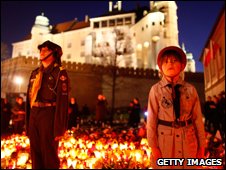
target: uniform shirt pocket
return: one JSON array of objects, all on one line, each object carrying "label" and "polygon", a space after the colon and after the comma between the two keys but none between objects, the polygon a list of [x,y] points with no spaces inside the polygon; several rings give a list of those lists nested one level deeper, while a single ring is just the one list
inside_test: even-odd
[{"label": "uniform shirt pocket", "polygon": [[182,117],[184,115],[189,115],[192,109],[193,103],[193,101],[190,95],[183,94],[182,96],[181,94],[181,113]]},{"label": "uniform shirt pocket", "polygon": [[172,130],[170,129],[159,129],[158,132],[158,141],[159,147],[161,151],[163,157],[170,157],[172,152],[169,149],[173,148],[173,139]]}]

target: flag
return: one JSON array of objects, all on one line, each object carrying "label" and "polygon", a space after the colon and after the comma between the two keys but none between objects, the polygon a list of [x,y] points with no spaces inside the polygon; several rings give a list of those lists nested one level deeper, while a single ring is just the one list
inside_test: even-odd
[{"label": "flag", "polygon": [[204,66],[206,66],[207,67],[210,62],[211,58],[211,51],[209,49],[205,56],[204,61]]}]

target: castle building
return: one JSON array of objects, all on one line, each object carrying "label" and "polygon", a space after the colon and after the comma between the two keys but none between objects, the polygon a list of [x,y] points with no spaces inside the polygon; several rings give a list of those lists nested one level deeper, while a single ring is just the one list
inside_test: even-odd
[{"label": "castle building", "polygon": [[[138,7],[137,9],[127,12],[123,10],[122,1],[112,2],[114,1],[109,1],[109,8],[108,13],[94,18],[90,18],[86,14],[84,21],[79,21],[76,19],[51,26],[49,23],[49,19],[43,13],[36,17],[34,25],[31,29],[31,33],[22,41],[13,43],[13,47],[12,58],[23,56],[38,58],[39,56],[39,52],[37,46],[46,40],[50,40],[60,45],[63,49],[63,53],[62,60],[66,62],[71,62],[92,64],[105,65],[110,65],[113,63],[120,67],[128,67],[150,69],[158,69],[156,61],[156,56],[161,49],[166,46],[171,45],[179,46],[178,33],[178,27],[177,6],[175,1],[150,1],[149,7]],[[195,72],[195,64],[191,53],[187,53],[188,59],[188,66],[185,71]]]},{"label": "castle building", "polygon": [[200,58],[199,61],[203,62],[204,70],[204,81],[205,97],[212,96],[217,95],[223,92],[225,92],[225,7],[222,7],[222,8],[214,25],[209,36],[203,49],[202,48],[202,53]]}]

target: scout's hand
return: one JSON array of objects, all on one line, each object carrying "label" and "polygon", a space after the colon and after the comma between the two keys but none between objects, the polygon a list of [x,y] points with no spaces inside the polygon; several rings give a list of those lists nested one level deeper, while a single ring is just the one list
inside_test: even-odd
[{"label": "scout's hand", "polygon": [[154,170],[156,168],[158,168],[158,166],[156,162],[157,162],[158,158],[161,158],[162,157],[160,149],[156,147],[152,147],[154,148],[151,148],[152,152],[152,158],[151,156]]},{"label": "scout's hand", "polygon": [[58,141],[62,139],[62,136],[56,136],[55,139],[55,141]]}]

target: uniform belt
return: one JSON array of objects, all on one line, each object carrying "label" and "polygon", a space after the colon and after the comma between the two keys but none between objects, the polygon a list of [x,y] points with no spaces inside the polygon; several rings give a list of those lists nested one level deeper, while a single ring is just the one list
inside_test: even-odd
[{"label": "uniform belt", "polygon": [[33,106],[38,107],[45,107],[56,106],[56,102],[46,103],[48,102],[34,102]]},{"label": "uniform belt", "polygon": [[158,121],[158,125],[159,124],[172,127],[177,128],[186,126],[192,124],[192,119],[191,119],[184,121],[167,121],[159,119]]}]

